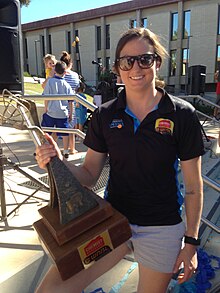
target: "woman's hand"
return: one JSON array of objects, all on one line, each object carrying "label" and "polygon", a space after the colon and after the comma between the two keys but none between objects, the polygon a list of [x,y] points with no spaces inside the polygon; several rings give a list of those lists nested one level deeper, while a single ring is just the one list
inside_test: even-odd
[{"label": "woman's hand", "polygon": [[180,252],[176,261],[176,263],[174,269],[174,273],[177,273],[180,267],[181,263],[185,264],[184,265],[184,273],[181,273],[178,277],[178,283],[180,284],[185,282],[190,279],[193,275],[198,265],[197,256],[196,246],[189,244],[185,244],[185,246]]},{"label": "woman's hand", "polygon": [[35,157],[40,168],[45,169],[47,164],[50,162],[51,158],[57,155],[62,161],[63,159],[63,157],[61,152],[58,146],[51,136],[45,133],[45,139],[49,142],[48,144],[46,143],[36,148],[36,157]]}]

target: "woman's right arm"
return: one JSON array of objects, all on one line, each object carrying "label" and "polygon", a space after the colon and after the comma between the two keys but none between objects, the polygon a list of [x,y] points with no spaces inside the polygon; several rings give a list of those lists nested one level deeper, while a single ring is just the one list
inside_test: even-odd
[{"label": "woman's right arm", "polygon": [[104,166],[107,154],[105,153],[100,153],[95,151],[91,149],[88,149],[86,156],[82,165],[76,166],[72,163],[64,159],[60,150],[58,146],[51,136],[45,133],[45,137],[50,144],[44,144],[36,148],[36,159],[40,168],[45,169],[47,165],[53,157],[58,156],[71,171],[81,184],[86,187],[91,188],[95,185],[99,177]]}]

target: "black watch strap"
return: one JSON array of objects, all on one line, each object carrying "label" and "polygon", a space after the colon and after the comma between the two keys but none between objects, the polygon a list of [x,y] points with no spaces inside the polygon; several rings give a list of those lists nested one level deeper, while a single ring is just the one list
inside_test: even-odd
[{"label": "black watch strap", "polygon": [[185,235],[184,237],[184,241],[185,243],[197,246],[199,246],[201,242],[201,239],[198,238],[198,239],[188,236]]}]

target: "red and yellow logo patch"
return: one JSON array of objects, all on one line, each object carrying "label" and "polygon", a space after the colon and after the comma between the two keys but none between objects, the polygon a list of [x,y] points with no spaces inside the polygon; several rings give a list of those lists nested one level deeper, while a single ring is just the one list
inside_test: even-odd
[{"label": "red and yellow logo patch", "polygon": [[168,119],[162,118],[160,118],[156,120],[155,124],[155,128],[156,132],[158,132],[164,135],[165,134],[172,135],[173,133],[174,125],[173,121],[172,121]]},{"label": "red and yellow logo patch", "polygon": [[107,230],[96,236],[95,238],[91,239],[79,247],[78,246],[78,250],[83,266],[84,264],[84,268],[86,268],[91,265],[95,261],[99,259],[107,254],[113,250],[113,247],[108,230]]}]

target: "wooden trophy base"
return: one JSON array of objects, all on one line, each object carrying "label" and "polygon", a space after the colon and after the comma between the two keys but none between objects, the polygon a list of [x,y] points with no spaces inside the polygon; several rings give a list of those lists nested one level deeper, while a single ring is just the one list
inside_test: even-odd
[{"label": "wooden trophy base", "polygon": [[53,208],[46,206],[40,209],[39,212],[42,217],[43,222],[47,228],[53,236],[59,245],[62,245],[72,239],[77,237],[81,234],[113,215],[113,212],[111,204],[104,200],[96,194],[90,190],[90,196],[94,198],[97,201],[98,205],[85,213],[66,224],[61,224],[59,214],[59,208]]},{"label": "wooden trophy base", "polygon": [[[41,219],[34,223],[34,227],[40,238],[45,251],[48,253],[56,265],[62,279],[65,280],[69,278],[92,265],[93,263],[126,241],[131,237],[131,230],[127,219],[120,213],[112,208],[112,215],[105,220],[67,242],[62,245],[59,245],[45,224],[45,220]],[[58,238],[63,241],[62,237]]]}]

